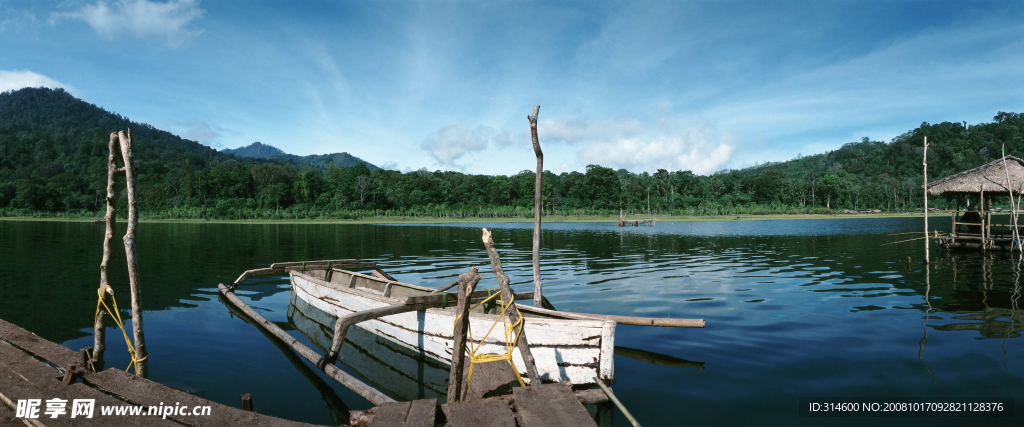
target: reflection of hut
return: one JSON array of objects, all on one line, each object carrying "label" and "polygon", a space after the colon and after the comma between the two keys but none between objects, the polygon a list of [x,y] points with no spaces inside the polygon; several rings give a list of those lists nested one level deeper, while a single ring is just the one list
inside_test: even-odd
[{"label": "reflection of hut", "polygon": [[[948,249],[970,248],[1008,250],[1012,248],[1015,239],[1020,239],[1020,232],[1014,236],[1013,229],[1015,212],[1011,209],[990,208],[992,198],[999,196],[1019,196],[1024,187],[1024,160],[1013,156],[1006,156],[982,166],[946,177],[927,184],[928,195],[959,195],[968,197],[968,207],[962,214],[958,208],[952,212],[952,226],[951,235],[934,238],[939,244]],[[993,214],[1009,214],[998,218],[993,222]],[[977,205],[972,207],[969,202],[973,199],[977,201]],[[984,202],[989,198],[989,206]]]}]

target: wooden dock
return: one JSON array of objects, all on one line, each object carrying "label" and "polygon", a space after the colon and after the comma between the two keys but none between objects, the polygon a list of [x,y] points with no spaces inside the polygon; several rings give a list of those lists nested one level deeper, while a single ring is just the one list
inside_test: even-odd
[{"label": "wooden dock", "polygon": [[[298,427],[311,425],[260,414],[224,405],[112,368],[99,372],[90,372],[83,368],[81,354],[44,339],[16,325],[0,320],[0,425],[20,424],[53,426],[80,425],[171,426],[178,425],[197,426],[267,426]],[[165,419],[159,415],[121,416],[104,416],[99,413],[101,405],[142,407],[143,414],[151,407],[161,408],[174,403],[190,408],[210,406],[209,415],[168,415]],[[17,402],[24,399],[43,399],[38,419],[20,420],[14,418]],[[95,399],[94,413],[91,419],[81,417],[71,418],[73,399]],[[66,413],[55,418],[42,414],[46,408],[45,399],[59,398],[67,400]],[[67,385],[62,382],[69,369],[77,374]]]},{"label": "wooden dock", "polygon": [[[81,354],[58,344],[46,340],[14,324],[0,320],[0,425],[67,426],[91,425],[158,426],[267,426],[298,427],[312,425],[278,418],[224,405],[112,368],[99,372],[90,372],[83,368]],[[588,413],[583,404],[607,404],[608,398],[599,390],[573,390],[566,384],[555,383],[532,387],[514,387],[510,394],[449,405],[438,405],[435,399],[383,404],[373,409],[351,411],[350,425],[359,426],[508,426],[512,427],[585,426],[608,425],[611,419],[610,408],[598,408],[598,423]],[[193,416],[169,415],[165,419],[158,415],[122,416],[102,416],[99,409],[102,405],[141,407],[144,414],[150,407],[161,407],[172,402],[187,407],[210,406],[210,415]],[[25,399],[42,399],[39,419],[24,420],[15,418],[17,401]],[[73,399],[96,399],[93,419],[70,418]],[[66,413],[54,419],[44,414],[45,400],[54,398],[67,399]],[[486,367],[475,374],[473,388],[491,386]],[[490,394],[483,390],[471,391],[470,395],[476,399]],[[69,384],[62,383],[69,369],[76,375]]]}]

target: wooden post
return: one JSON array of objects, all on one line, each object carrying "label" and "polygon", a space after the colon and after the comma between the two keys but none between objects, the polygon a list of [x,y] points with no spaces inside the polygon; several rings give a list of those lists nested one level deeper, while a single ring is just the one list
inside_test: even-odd
[{"label": "wooden post", "polygon": [[119,130],[118,134],[126,178],[128,205],[128,224],[127,231],[123,238],[125,247],[131,295],[132,317],[133,332],[134,336],[136,374],[144,378],[148,378],[148,353],[146,349],[143,327],[143,315],[141,299],[141,290],[138,281],[137,261],[135,243],[135,234],[138,222],[137,203],[135,192],[135,178],[132,166],[133,158],[130,128],[127,133]]},{"label": "wooden post", "polygon": [[1002,148],[1002,156],[1003,154],[1002,162],[1004,170],[1004,174],[1006,181],[1006,187],[1009,193],[1011,212],[1011,223],[1012,227],[1011,236],[1012,241],[1011,244],[1011,252],[1019,249],[1020,238],[1017,226],[1017,213],[1019,206],[1015,205],[1015,200],[1013,194],[1013,188],[1008,175],[1008,171],[1005,158],[1005,143]]},{"label": "wooden post", "polygon": [[458,281],[458,299],[456,313],[459,317],[454,326],[451,369],[447,391],[447,400],[449,404],[463,400],[459,393],[463,390],[462,383],[466,355],[465,348],[469,323],[470,295],[477,282],[482,279],[477,268],[473,267],[470,272],[461,274]]},{"label": "wooden post", "polygon": [[533,241],[533,265],[534,287],[534,307],[542,307],[542,285],[540,273],[539,255],[540,245],[541,222],[542,210],[542,183],[543,161],[543,154],[539,143],[537,121],[540,105],[534,107],[533,114],[528,118],[530,125],[533,146],[537,160],[537,164],[535,184],[535,215]]},{"label": "wooden post", "polygon": [[981,222],[980,235],[981,233],[981,244],[980,246],[983,251],[986,250],[986,244],[987,240],[985,230],[985,216],[984,193],[984,183],[982,183],[980,193],[980,208],[979,215]]},{"label": "wooden post", "polygon": [[927,168],[927,151],[928,145],[927,140],[927,136],[924,137],[923,154],[924,194],[924,218],[925,252],[924,263],[926,264],[930,263],[929,248],[928,215],[928,191]]},{"label": "wooden post", "polygon": [[[117,177],[120,172],[116,161],[118,137],[116,133],[111,133],[108,145],[108,174],[106,196],[105,232],[103,243],[103,252],[100,267],[100,283],[97,298],[102,295],[103,300],[109,304],[108,295],[113,295],[113,291],[109,284],[109,274],[108,269],[110,260],[112,256],[111,245],[116,227],[116,187]],[[101,308],[94,319],[94,342],[91,365],[101,371],[104,364],[106,319],[107,314],[105,310]]]},{"label": "wooden post", "polygon": [[[484,227],[482,238],[486,248],[491,262],[492,268],[498,282],[502,296],[501,297],[503,301],[514,301],[514,297],[511,289],[509,285],[510,281],[508,277],[504,274],[499,255],[494,247],[494,243],[490,232]],[[529,347],[524,322],[517,344],[526,365],[526,369],[532,385],[540,385],[539,375],[536,368],[536,364]],[[510,322],[515,323],[521,318],[513,305],[506,314]]]},{"label": "wooden post", "polygon": [[251,393],[245,393],[241,395],[242,405],[242,409],[248,411],[254,411]]}]

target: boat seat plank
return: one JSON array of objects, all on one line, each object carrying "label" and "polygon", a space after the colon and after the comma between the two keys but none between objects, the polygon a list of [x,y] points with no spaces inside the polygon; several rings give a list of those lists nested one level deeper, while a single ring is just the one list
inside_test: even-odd
[{"label": "boat seat plank", "polygon": [[368,426],[372,427],[430,427],[434,425],[436,415],[437,399],[423,399],[410,402],[399,402],[382,404],[376,408],[376,413]]},{"label": "boat seat plank", "polygon": [[448,427],[516,427],[515,418],[507,402],[497,399],[488,399],[466,402],[452,403],[448,405]]},{"label": "boat seat plank", "polygon": [[525,387],[520,387],[513,389],[513,394],[520,420],[520,427],[556,427],[579,426],[596,427],[596,424],[584,407],[566,384],[554,383],[544,385]]}]

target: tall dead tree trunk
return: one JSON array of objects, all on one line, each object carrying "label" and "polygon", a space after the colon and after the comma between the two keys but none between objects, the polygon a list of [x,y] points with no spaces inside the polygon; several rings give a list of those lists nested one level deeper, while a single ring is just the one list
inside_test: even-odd
[{"label": "tall dead tree trunk", "polygon": [[143,314],[141,300],[141,291],[138,278],[135,236],[138,221],[137,202],[135,195],[135,180],[132,163],[133,158],[130,128],[126,134],[123,130],[118,133],[126,177],[128,204],[128,222],[127,231],[123,238],[125,248],[131,294],[133,332],[134,336],[136,374],[144,378],[148,377],[148,353],[146,349],[143,327]]},{"label": "tall dead tree trunk", "polygon": [[924,137],[923,154],[924,195],[924,222],[925,252],[924,263],[927,264],[930,262],[929,249],[928,214],[928,191],[927,168],[927,147],[928,149],[927,136]]},{"label": "tall dead tree trunk", "polygon": [[[117,176],[121,171],[117,166],[118,137],[117,133],[111,133],[108,145],[108,173],[106,197],[105,231],[103,245],[103,253],[100,268],[100,283],[98,291],[98,298],[109,303],[109,295],[113,295],[113,291],[109,284],[109,263],[112,256],[111,246],[116,228],[116,190]],[[95,370],[99,371],[103,369],[104,361],[105,345],[106,311],[101,309],[97,312],[94,325],[94,344],[91,357],[91,362]]]},{"label": "tall dead tree trunk", "polygon": [[534,107],[533,114],[527,117],[530,124],[532,141],[537,161],[535,185],[535,215],[533,241],[533,260],[534,292],[534,303],[535,307],[542,307],[542,283],[540,273],[539,253],[540,247],[541,218],[542,214],[542,184],[543,162],[543,154],[539,143],[537,121],[540,105]]}]

